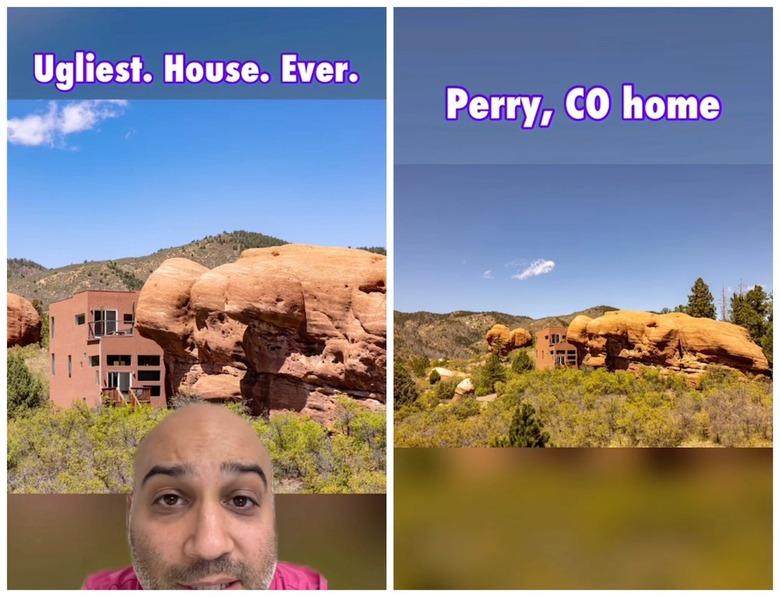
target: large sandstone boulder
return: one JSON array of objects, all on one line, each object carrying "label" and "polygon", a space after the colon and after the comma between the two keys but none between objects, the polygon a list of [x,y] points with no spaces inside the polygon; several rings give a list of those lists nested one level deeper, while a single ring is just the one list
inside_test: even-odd
[{"label": "large sandstone boulder", "polygon": [[532,342],[532,336],[528,331],[523,328],[517,328],[510,331],[507,326],[501,324],[494,324],[486,334],[486,341],[491,352],[497,352],[503,355],[515,349],[529,346]]},{"label": "large sandstone boulder", "polygon": [[7,293],[7,346],[23,346],[38,342],[41,340],[41,331],[42,323],[38,313],[30,301],[16,294],[11,293]]},{"label": "large sandstone boulder", "polygon": [[140,333],[163,347],[169,391],[216,400],[245,398],[256,415],[282,409],[304,412],[322,421],[330,420],[337,395],[347,395],[376,410],[384,410],[386,354],[385,257],[361,250],[286,244],[279,247],[245,250],[237,261],[210,270],[185,258],[168,259],[149,277],[139,296],[136,318]]},{"label": "large sandstone boulder", "polygon": [[766,374],[770,371],[768,362],[760,347],[753,342],[745,328],[729,323],[705,318],[697,318],[681,313],[657,314],[635,311],[612,311],[594,319],[579,314],[568,326],[567,340],[588,352],[582,364],[598,367],[607,367],[611,369],[630,369],[640,365],[654,365],[693,374],[701,373],[708,364],[724,365],[744,372]]}]

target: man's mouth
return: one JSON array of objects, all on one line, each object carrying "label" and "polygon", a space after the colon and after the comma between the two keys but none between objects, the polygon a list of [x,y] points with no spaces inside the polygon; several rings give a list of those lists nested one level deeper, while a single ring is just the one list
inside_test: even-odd
[{"label": "man's mouth", "polygon": [[242,588],[239,580],[232,578],[218,578],[216,579],[206,579],[193,583],[187,584],[179,583],[183,590],[233,590]]}]

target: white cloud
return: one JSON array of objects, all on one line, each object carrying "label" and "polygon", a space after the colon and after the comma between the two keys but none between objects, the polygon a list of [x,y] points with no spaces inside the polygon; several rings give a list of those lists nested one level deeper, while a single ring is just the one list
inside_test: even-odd
[{"label": "white cloud", "polygon": [[513,279],[524,280],[528,278],[549,273],[555,268],[555,262],[551,260],[540,259],[536,259],[525,269],[521,272],[512,276]]},{"label": "white cloud", "polygon": [[57,110],[56,105],[53,101],[49,105],[49,111],[45,114],[32,114],[22,118],[8,119],[8,138],[9,142],[18,144],[35,146],[40,145],[51,144],[56,126]]},{"label": "white cloud", "polygon": [[43,114],[32,114],[19,118],[12,118],[7,121],[8,133],[8,139],[10,143],[31,146],[48,146],[52,147],[63,144],[65,137],[68,135],[93,129],[103,120],[120,116],[127,105],[127,100],[86,100],[61,104],[53,101],[49,103],[47,112]]},{"label": "white cloud", "polygon": [[494,275],[492,271],[493,270],[486,270],[483,274],[483,278],[488,279],[494,279]]}]

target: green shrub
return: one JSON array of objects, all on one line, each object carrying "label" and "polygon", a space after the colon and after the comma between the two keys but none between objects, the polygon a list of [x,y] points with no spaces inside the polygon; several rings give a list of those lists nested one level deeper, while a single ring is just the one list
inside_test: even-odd
[{"label": "green shrub", "polygon": [[430,374],[429,377],[429,382],[431,385],[435,385],[437,383],[441,380],[441,377],[439,373],[436,369],[433,369]]},{"label": "green shrub", "polygon": [[511,368],[514,373],[520,374],[534,369],[534,363],[527,351],[523,350],[518,350],[512,359],[511,364]]},{"label": "green shrub", "polygon": [[506,373],[498,355],[494,353],[490,353],[487,357],[484,363],[477,372],[475,382],[475,390],[477,395],[485,395],[493,393],[495,389],[495,382],[506,381]]},{"label": "green shrub", "polygon": [[435,396],[438,401],[443,401],[452,399],[459,380],[448,379],[439,382],[434,388]]},{"label": "green shrub", "polygon": [[[140,440],[171,411],[146,406],[138,408],[120,407],[91,410],[81,403],[65,410],[47,404],[8,422],[8,490],[13,493],[126,493],[131,490],[133,458]],[[248,420],[268,449],[273,461],[275,484],[280,492],[374,493],[384,491],[386,456],[386,425],[384,412],[372,412],[349,398],[338,398],[334,415],[335,419],[331,430],[307,417],[292,413],[274,413],[269,420],[249,417],[240,405],[231,404],[226,406]]]},{"label": "green shrub", "polygon": [[457,400],[449,404],[428,408],[427,404],[418,403],[417,408],[399,410],[395,418],[396,446],[401,447],[486,447],[507,440],[514,416],[525,403],[534,409],[536,419],[543,422],[551,444],[560,447],[661,447],[711,445],[734,446],[769,446],[772,441],[772,382],[765,379],[752,379],[726,367],[710,367],[700,378],[695,388],[688,377],[648,366],[638,372],[597,370],[585,371],[571,368],[513,373],[506,382],[493,384],[502,390],[496,400],[482,408],[473,400]]},{"label": "green shrub", "polygon": [[430,361],[427,356],[421,355],[423,356],[414,356],[409,359],[409,367],[411,371],[415,376],[420,377],[424,377],[427,370],[430,366]]},{"label": "green shrub", "polygon": [[46,400],[45,390],[43,385],[30,371],[25,363],[24,358],[17,351],[9,351],[7,363],[7,394],[8,416],[15,417],[27,410],[36,408],[42,405]]},{"label": "green shrub", "polygon": [[394,387],[393,387],[395,407],[413,404],[418,398],[419,394],[414,380],[407,370],[404,364],[400,361],[396,361],[394,367]]}]

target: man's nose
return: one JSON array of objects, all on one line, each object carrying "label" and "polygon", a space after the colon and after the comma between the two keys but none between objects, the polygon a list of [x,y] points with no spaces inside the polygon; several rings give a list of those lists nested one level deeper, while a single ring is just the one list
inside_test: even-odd
[{"label": "man's nose", "polygon": [[194,559],[212,560],[231,553],[234,546],[228,527],[228,522],[221,504],[203,502],[193,512],[194,517],[192,529],[184,547],[185,555]]}]

